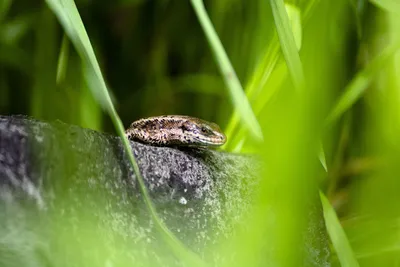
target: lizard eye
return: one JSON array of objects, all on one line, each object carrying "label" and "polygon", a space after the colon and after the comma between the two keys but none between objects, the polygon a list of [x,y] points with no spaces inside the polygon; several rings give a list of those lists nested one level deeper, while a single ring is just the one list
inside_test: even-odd
[{"label": "lizard eye", "polygon": [[206,127],[202,127],[201,130],[203,133],[208,133],[209,131]]}]

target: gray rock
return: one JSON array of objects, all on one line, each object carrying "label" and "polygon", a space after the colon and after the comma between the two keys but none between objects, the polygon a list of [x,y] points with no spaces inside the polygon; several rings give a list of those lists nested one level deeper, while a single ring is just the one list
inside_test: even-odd
[{"label": "gray rock", "polygon": [[[136,180],[118,137],[58,122],[46,123],[22,116],[0,117],[0,266],[133,266],[169,266],[179,266],[183,264],[162,239],[147,210]],[[172,232],[191,250],[195,252],[208,263],[217,263],[221,260],[215,248],[232,235],[236,225],[245,223],[246,214],[252,205],[252,197],[257,190],[258,176],[261,166],[255,157],[232,154],[203,149],[162,147],[157,147],[130,142],[152,200],[161,218]],[[305,266],[329,266],[329,256],[328,241],[320,205],[311,208],[308,227],[304,234]]]}]

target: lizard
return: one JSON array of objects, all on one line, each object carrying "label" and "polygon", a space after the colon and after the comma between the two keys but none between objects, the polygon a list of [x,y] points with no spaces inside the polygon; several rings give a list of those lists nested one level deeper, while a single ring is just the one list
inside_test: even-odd
[{"label": "lizard", "polygon": [[193,117],[180,115],[162,115],[164,116],[159,116],[140,119],[131,123],[130,127],[125,132],[128,139],[159,146],[179,146],[202,147],[215,147],[223,145],[226,141],[226,137],[217,124]]}]

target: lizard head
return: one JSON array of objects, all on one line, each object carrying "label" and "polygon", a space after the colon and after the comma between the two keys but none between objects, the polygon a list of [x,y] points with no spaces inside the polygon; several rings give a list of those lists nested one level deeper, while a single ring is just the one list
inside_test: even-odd
[{"label": "lizard head", "polygon": [[194,145],[205,146],[218,146],[223,145],[226,141],[226,137],[223,133],[220,128],[217,124],[206,121],[199,119],[194,119],[192,118],[184,123],[182,128],[184,132],[191,140]]}]

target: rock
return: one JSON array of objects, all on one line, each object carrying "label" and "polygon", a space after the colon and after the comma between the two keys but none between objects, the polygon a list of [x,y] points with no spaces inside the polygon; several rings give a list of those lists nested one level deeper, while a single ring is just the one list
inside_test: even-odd
[{"label": "rock", "polygon": [[[183,264],[163,240],[148,211],[133,173],[118,137],[58,122],[47,123],[22,116],[0,116],[0,266],[132,266],[183,266]],[[187,248],[195,252],[208,263],[218,263],[220,256],[216,250],[219,244],[231,236],[236,226],[245,223],[246,214],[252,205],[252,196],[256,193],[261,165],[255,157],[227,153],[204,149],[159,147],[130,142],[152,200],[160,217],[168,227]],[[311,208],[308,230],[305,233],[305,266],[329,266],[328,240],[323,220],[321,206]]]}]

